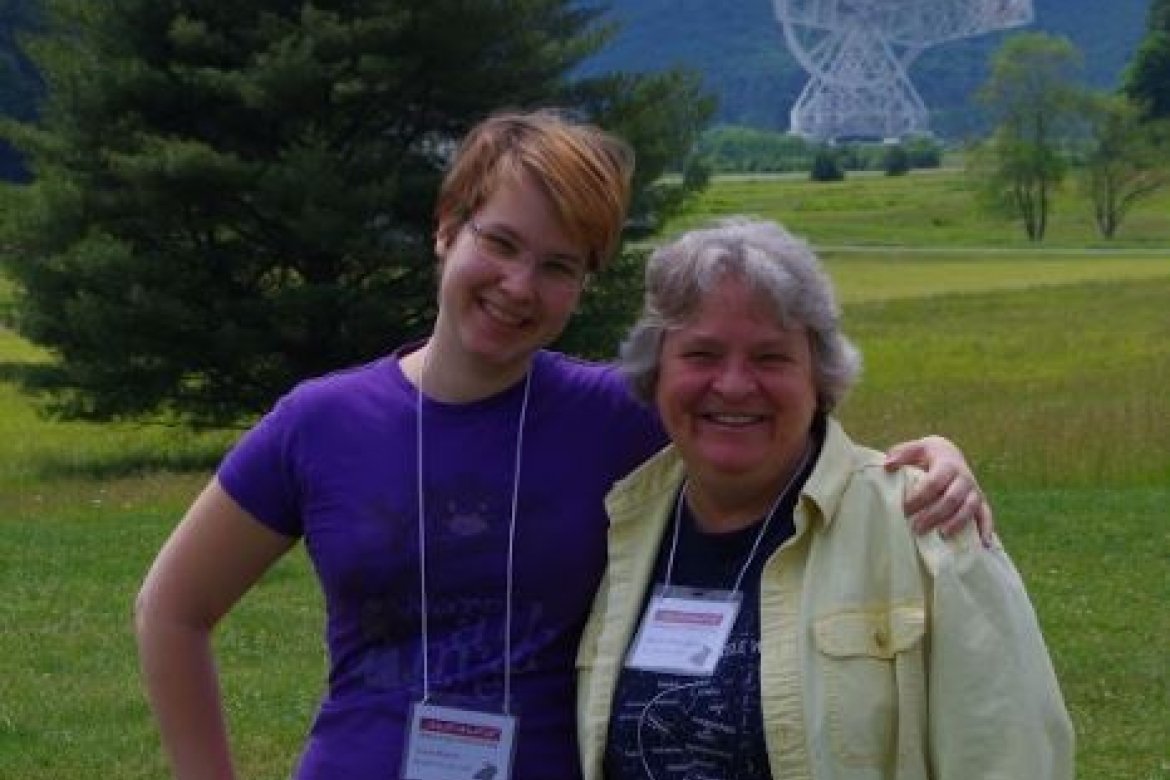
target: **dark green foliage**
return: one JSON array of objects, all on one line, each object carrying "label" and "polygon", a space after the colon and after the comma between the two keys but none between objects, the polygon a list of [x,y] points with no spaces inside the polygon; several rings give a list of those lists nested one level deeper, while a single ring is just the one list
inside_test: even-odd
[{"label": "dark green foliage", "polygon": [[1170,33],[1160,32],[1149,35],[1143,42],[1128,72],[1125,90],[1130,97],[1142,103],[1146,115],[1150,118],[1170,118]]},{"label": "dark green foliage", "polygon": [[904,175],[909,172],[911,167],[909,154],[903,146],[899,145],[891,145],[886,150],[883,161],[883,169],[886,175],[891,176]]},{"label": "dark green foliage", "polygon": [[1170,120],[1152,120],[1143,116],[1142,109],[1124,96],[1101,94],[1086,103],[1089,131],[1084,157],[1081,163],[1081,186],[1092,203],[1094,220],[1102,237],[1112,239],[1133,206],[1170,184]]},{"label": "dark green foliage", "polygon": [[635,146],[637,153],[631,221],[655,230],[666,217],[680,207],[688,194],[684,187],[661,178],[664,172],[681,168],[714,110],[714,100],[703,91],[696,75],[683,71],[669,71],[664,73],[646,74],[617,73],[600,75],[564,86],[558,101],[575,107],[601,126],[615,131]]},{"label": "dark green foliage", "polygon": [[[54,0],[60,12],[51,34],[38,42],[34,54],[50,88],[42,123],[9,126],[5,132],[30,156],[37,179],[5,218],[3,240],[18,288],[18,328],[58,357],[37,378],[60,414],[97,419],[159,417],[200,425],[238,421],[263,409],[297,380],[373,357],[428,330],[435,296],[431,206],[451,145],[478,119],[498,108],[567,105],[630,138],[639,151],[637,207],[644,219],[658,219],[684,197],[680,187],[650,188],[668,166],[681,164],[710,108],[693,78],[678,74],[599,77],[570,84],[566,74],[604,42],[607,30],[597,14],[562,0],[320,0],[312,4],[282,0],[109,0],[99,3]],[[594,294],[605,300],[604,274]]]},{"label": "dark green foliage", "polygon": [[712,166],[709,160],[701,154],[695,153],[688,158],[683,170],[683,187],[689,192],[700,192],[708,187],[712,174]]},{"label": "dark green foliage", "polygon": [[[643,245],[638,245],[627,250],[606,268],[599,279],[590,281],[590,288],[583,297],[580,309],[573,317],[569,326],[555,346],[560,350],[597,360],[611,360],[616,356],[619,343],[633,323],[641,307],[643,294],[643,266],[650,249]],[[605,285],[596,284],[603,276]]]},{"label": "dark green foliage", "polygon": [[1151,31],[1159,30],[1165,32],[1170,32],[1170,0],[1152,0],[1148,14],[1148,26]]},{"label": "dark green foliage", "polygon": [[1123,90],[1127,96],[1141,106],[1145,117],[1152,119],[1170,118],[1170,0],[1155,0],[1149,9],[1148,30],[1126,72]]},{"label": "dark green foliage", "polygon": [[[821,151],[829,151],[835,163],[842,171],[851,170],[861,170],[867,167],[865,159],[867,155],[861,144],[857,143],[843,143],[834,145],[830,150],[822,147]],[[812,167],[816,168],[818,164],[815,159]]]},{"label": "dark green foliage", "polygon": [[813,159],[810,174],[810,180],[817,182],[826,182],[839,181],[845,179],[845,173],[838,156],[836,152],[827,148],[821,148],[816,153]]},{"label": "dark green foliage", "polygon": [[[712,170],[721,173],[801,172],[810,170],[819,145],[800,136],[745,127],[724,125],[712,128],[702,133],[697,147],[699,152],[709,163]],[[832,151],[839,167],[845,170],[884,170],[889,146],[878,142],[858,142],[832,146]],[[937,168],[941,163],[942,150],[938,142],[929,137],[920,136],[906,139],[900,144],[907,154],[910,168]]]},{"label": "dark green foliage", "polygon": [[809,169],[814,152],[813,148],[801,137],[740,126],[724,125],[709,129],[700,136],[698,147],[699,152],[709,160],[713,169],[720,172],[761,172],[804,171]]}]

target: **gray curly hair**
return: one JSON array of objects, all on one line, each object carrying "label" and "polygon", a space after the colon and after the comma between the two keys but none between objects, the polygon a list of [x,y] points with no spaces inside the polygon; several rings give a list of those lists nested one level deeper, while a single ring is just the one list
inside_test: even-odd
[{"label": "gray curly hair", "polygon": [[645,295],[642,313],[621,346],[619,364],[636,394],[643,402],[652,403],[658,378],[661,347],[666,332],[690,322],[697,313],[704,296],[728,275],[743,281],[773,309],[778,323],[785,328],[804,325],[810,333],[819,412],[830,413],[846,395],[860,373],[861,354],[839,330],[840,313],[831,282],[808,244],[772,222],[736,217],[718,221],[711,226],[686,232],[651,255],[645,268]]}]

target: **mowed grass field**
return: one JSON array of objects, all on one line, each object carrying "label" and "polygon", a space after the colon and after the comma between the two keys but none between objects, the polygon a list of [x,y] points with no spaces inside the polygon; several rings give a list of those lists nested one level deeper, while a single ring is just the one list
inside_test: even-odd
[{"label": "mowed grass field", "polygon": [[[670,231],[695,225],[712,216],[743,213],[779,220],[795,231],[812,238],[818,246],[856,245],[930,248],[944,252],[968,249],[980,250],[1030,247],[1021,226],[976,207],[971,182],[956,168],[912,172],[903,178],[871,173],[850,173],[844,181],[814,184],[801,175],[754,175],[719,178],[691,204],[691,208],[667,226]],[[1135,205],[1112,240],[1100,239],[1093,224],[1091,205],[1072,180],[1053,193],[1047,232],[1042,247],[1046,250],[1149,250],[1161,254],[1170,242],[1170,189]]]},{"label": "mowed grass field", "polygon": [[[1084,780],[1170,780],[1170,203],[1157,200],[1135,215],[1134,231],[1104,252],[1072,223],[1054,223],[1051,242],[1037,249],[1014,239],[1015,226],[981,217],[958,200],[944,211],[936,187],[961,188],[942,173],[898,179],[857,178],[828,190],[800,181],[719,181],[675,227],[704,220],[713,214],[746,212],[779,219],[820,246],[846,305],[845,327],[865,354],[866,373],[840,413],[855,438],[880,446],[927,432],[943,432],[962,444],[993,500],[1002,536],[1025,578],[1047,637],[1078,733],[1078,777]],[[0,651],[0,779],[165,778],[165,765],[139,688],[130,620],[134,592],[155,551],[236,433],[191,434],[170,429],[46,422],[13,385],[23,366],[46,357],[9,331],[0,329]],[[228,619],[216,639],[241,777],[263,780],[285,778],[304,737],[324,676],[320,605],[308,564],[300,550],[279,565]],[[920,217],[936,205],[950,238],[930,233]],[[839,216],[821,203],[836,198]]]}]

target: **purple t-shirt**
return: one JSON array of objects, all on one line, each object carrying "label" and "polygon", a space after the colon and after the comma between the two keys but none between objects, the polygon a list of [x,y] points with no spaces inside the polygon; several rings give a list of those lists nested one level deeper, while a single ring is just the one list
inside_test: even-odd
[{"label": "purple t-shirt", "polygon": [[[280,402],[227,456],[217,475],[225,490],[259,521],[282,534],[302,537],[325,593],[330,680],[295,777],[300,780],[398,777],[410,705],[423,697],[416,392],[392,356],[373,363],[302,384]],[[665,437],[652,413],[633,399],[615,370],[542,351],[534,362],[520,464],[512,598],[511,665],[512,712],[519,720],[514,777],[565,780],[579,775],[575,735],[574,662],[577,642],[606,561],[604,496],[615,481],[663,445]],[[426,509],[428,664],[431,693],[450,703],[499,712],[502,705],[508,542],[518,427],[524,382],[493,397],[464,405],[423,401],[423,492]]]}]

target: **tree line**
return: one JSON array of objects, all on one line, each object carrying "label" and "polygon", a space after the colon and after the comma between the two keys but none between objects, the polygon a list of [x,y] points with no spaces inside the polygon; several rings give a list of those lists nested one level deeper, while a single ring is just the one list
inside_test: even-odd
[{"label": "tree line", "polygon": [[703,166],[712,173],[780,173],[809,172],[818,156],[824,158],[826,153],[841,171],[889,170],[892,158],[903,159],[905,167],[897,172],[914,168],[935,168],[940,166],[944,149],[942,142],[935,138],[923,136],[900,139],[895,143],[876,141],[857,141],[833,144],[830,148],[820,142],[794,135],[732,125],[719,125],[705,130],[700,136],[690,164]]}]

